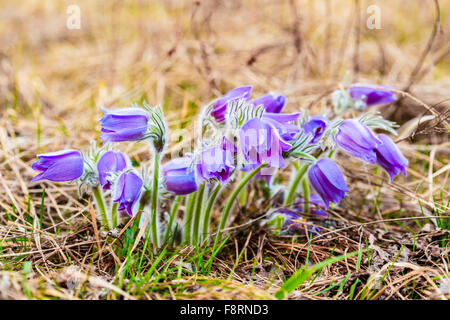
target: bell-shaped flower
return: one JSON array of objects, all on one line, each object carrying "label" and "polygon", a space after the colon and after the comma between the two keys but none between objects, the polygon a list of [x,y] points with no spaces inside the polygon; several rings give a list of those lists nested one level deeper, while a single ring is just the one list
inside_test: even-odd
[{"label": "bell-shaped flower", "polygon": [[289,141],[294,140],[296,135],[300,132],[300,130],[297,125],[293,124],[299,117],[300,113],[281,114],[266,112],[262,116],[263,120],[271,125],[276,128],[280,136],[285,140]]},{"label": "bell-shaped flower", "polygon": [[150,115],[146,110],[136,107],[131,107],[127,108],[122,108],[111,110],[101,109],[105,115],[100,119],[101,129],[101,133],[100,138],[106,142],[134,141],[143,139],[148,129],[148,124]]},{"label": "bell-shaped flower", "polygon": [[282,154],[283,151],[288,151],[291,147],[291,145],[283,140],[278,131],[270,122],[257,118],[253,118],[245,123],[240,130],[239,134],[240,138],[240,149],[247,164],[255,168],[265,162],[271,167],[279,168],[284,167],[285,163]]},{"label": "bell-shaped flower", "polygon": [[133,216],[133,207],[138,201],[140,197],[143,184],[142,179],[133,172],[124,172],[121,174],[116,182],[115,189],[115,196],[113,201],[119,203],[118,211],[121,213],[126,213],[131,216]]},{"label": "bell-shaped flower", "polygon": [[283,95],[275,96],[274,94],[270,93],[269,94],[262,96],[252,100],[251,103],[255,106],[263,105],[266,111],[272,113],[280,113],[283,108],[285,104],[285,98]]},{"label": "bell-shaped flower", "polygon": [[235,167],[233,159],[237,151],[235,146],[227,138],[223,137],[220,146],[210,148],[206,150],[201,152],[199,162],[196,166],[197,170],[197,179],[207,180],[214,179],[224,182],[228,180],[231,174]]},{"label": "bell-shaped flower", "polygon": [[350,154],[363,160],[374,164],[377,160],[375,149],[383,143],[380,139],[378,139],[368,127],[355,119],[351,119],[345,120],[339,125],[335,138],[336,143],[343,149]]},{"label": "bell-shaped flower", "polygon": [[164,165],[162,170],[163,176],[163,182],[167,190],[172,192],[178,195],[183,195],[191,193],[197,190],[198,187],[195,174],[195,171],[192,166],[192,160],[190,157],[186,156],[187,157],[177,158],[170,161],[165,165]]},{"label": "bell-shaped flower", "polygon": [[225,94],[223,97],[216,100],[212,108],[211,114],[217,122],[221,122],[225,121],[225,117],[228,104],[235,101],[243,99],[243,100],[248,101],[250,97],[252,86],[244,86],[233,89]]},{"label": "bell-shaped flower", "polygon": [[353,84],[348,90],[351,97],[355,100],[359,100],[363,102],[366,107],[377,105],[386,104],[396,101],[394,94],[391,87],[387,86],[377,86],[377,89],[373,84],[373,88],[363,84]]},{"label": "bell-shaped flower", "polygon": [[99,177],[99,181],[102,186],[104,190],[109,190],[111,187],[111,183],[107,178],[113,173],[118,173],[128,168],[128,162],[127,157],[123,153],[119,152],[108,151],[102,155],[99,159],[97,163],[97,168]]},{"label": "bell-shaped flower", "polygon": [[84,169],[84,164],[82,154],[76,150],[64,150],[56,152],[37,155],[38,160],[31,165],[32,170],[42,171],[31,180],[33,182],[43,180],[48,180],[57,182],[64,181],[71,181],[79,178],[83,175]]},{"label": "bell-shaped flower", "polygon": [[304,234],[305,230],[311,235],[317,235],[321,233],[320,228],[308,221],[297,212],[285,209],[280,209],[272,213],[267,223],[269,227],[278,231],[283,234]]},{"label": "bell-shaped flower", "polygon": [[316,143],[320,140],[328,126],[329,122],[325,117],[321,116],[311,116],[309,121],[304,124],[303,126],[303,130],[307,133],[311,133],[313,136],[311,143]]},{"label": "bell-shaped flower", "polygon": [[311,184],[320,196],[324,202],[325,207],[328,209],[330,202],[337,203],[346,196],[349,191],[346,184],[344,176],[336,164],[330,158],[322,158],[310,167],[308,171],[308,177]]},{"label": "bell-shaped flower", "polygon": [[383,134],[379,134],[378,137],[384,144],[378,146],[375,150],[377,157],[377,162],[380,166],[386,170],[390,177],[390,182],[392,182],[395,176],[402,172],[406,177],[406,168],[409,162],[407,158],[405,158],[397,146],[388,136]]}]

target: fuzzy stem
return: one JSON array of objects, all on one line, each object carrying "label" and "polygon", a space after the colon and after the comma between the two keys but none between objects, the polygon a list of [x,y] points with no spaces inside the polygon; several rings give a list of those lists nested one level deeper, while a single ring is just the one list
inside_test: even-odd
[{"label": "fuzzy stem", "polygon": [[152,194],[151,205],[151,221],[152,237],[152,241],[155,246],[158,246],[158,236],[157,223],[158,201],[158,193],[159,175],[160,155],[158,152],[154,152],[154,157],[153,180]]},{"label": "fuzzy stem", "polygon": [[288,194],[284,202],[284,205],[287,206],[291,204],[297,189],[303,177],[306,173],[309,166],[309,164],[303,164],[297,171],[297,172],[294,178],[291,183],[290,187],[289,188]]},{"label": "fuzzy stem", "polygon": [[92,189],[92,191],[99,211],[101,216],[103,226],[107,229],[109,229],[109,223],[106,209],[105,202],[103,196],[102,191],[100,186],[98,186]]},{"label": "fuzzy stem", "polygon": [[211,210],[214,204],[216,198],[218,194],[222,187],[220,182],[218,182],[209,198],[205,212],[204,216],[203,227],[203,241],[205,241],[206,240],[208,236],[210,220]]},{"label": "fuzzy stem", "polygon": [[174,204],[172,206],[169,219],[167,226],[166,233],[165,232],[164,242],[167,242],[170,236],[173,222],[175,218],[177,211],[182,199],[182,196],[178,195],[179,196],[176,196]]},{"label": "fuzzy stem", "polygon": [[302,180],[303,196],[304,205],[304,209],[303,211],[308,214],[310,210],[310,190],[308,180],[305,176]]},{"label": "fuzzy stem", "polygon": [[196,192],[190,194],[189,195],[186,199],[186,204],[184,222],[184,232],[183,239],[184,243],[185,243],[189,244],[191,240],[191,223],[194,206]]},{"label": "fuzzy stem", "polygon": [[113,202],[112,205],[111,212],[112,224],[112,228],[116,228],[118,224],[118,202]]},{"label": "fuzzy stem", "polygon": [[192,244],[196,245],[198,242],[198,234],[202,209],[203,194],[205,189],[205,183],[202,183],[199,187],[196,197],[195,212],[193,223],[193,227]]},{"label": "fuzzy stem", "polygon": [[234,190],[227,202],[225,206],[223,211],[221,220],[219,225],[214,243],[213,249],[213,253],[219,241],[222,237],[222,231],[226,225],[227,219],[232,208],[235,200],[241,191],[245,186],[263,167],[267,166],[266,162],[262,164],[245,176]]}]

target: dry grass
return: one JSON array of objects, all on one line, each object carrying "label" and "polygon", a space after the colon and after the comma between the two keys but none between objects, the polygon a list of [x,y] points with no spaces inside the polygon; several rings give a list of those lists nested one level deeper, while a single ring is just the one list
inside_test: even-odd
[{"label": "dry grass", "polygon": [[[435,2],[402,0],[382,1],[294,1],[79,1],[82,23],[80,31],[66,29],[66,9],[70,1],[27,1],[17,3],[0,1],[0,131],[0,298],[125,299],[233,299],[270,299],[286,278],[302,266],[320,262],[331,256],[357,251],[361,254],[326,267],[290,294],[289,298],[320,299],[449,299],[448,223],[450,183],[449,103],[443,101],[449,98],[450,76],[450,1],[440,1],[440,20],[436,19]],[[386,116],[402,124],[400,147],[410,161],[407,178],[400,177],[391,186],[381,171],[349,159],[345,163],[347,177],[352,190],[351,197],[334,210],[328,222],[310,220],[322,226],[322,235],[318,237],[280,238],[267,233],[258,225],[267,207],[280,205],[275,198],[262,203],[256,200],[235,211],[230,238],[207,275],[195,249],[185,248],[179,252],[145,253],[139,245],[135,251],[136,257],[145,256],[140,273],[148,277],[141,287],[128,275],[137,274],[134,265],[123,265],[127,254],[118,254],[111,244],[111,236],[98,232],[93,222],[88,199],[78,199],[75,186],[53,183],[33,184],[29,182],[34,174],[30,167],[37,153],[67,148],[87,149],[89,140],[98,138],[100,111],[98,106],[124,106],[144,99],[153,104],[162,103],[169,120],[173,150],[177,149],[181,128],[191,128],[191,120],[205,102],[233,87],[246,84],[254,84],[254,95],[272,90],[286,94],[289,112],[304,107],[317,114],[327,102],[326,95],[340,84],[347,70],[353,81],[389,84],[412,95],[402,94],[401,102],[381,109]],[[365,27],[368,4],[380,5],[382,30],[370,30]],[[145,145],[124,144],[124,149],[137,162],[149,160]],[[434,120],[415,125],[422,117],[434,114]],[[257,199],[260,190],[254,185],[249,198]],[[115,243],[125,246],[127,238],[124,232]],[[117,274],[120,267],[127,272]]]}]

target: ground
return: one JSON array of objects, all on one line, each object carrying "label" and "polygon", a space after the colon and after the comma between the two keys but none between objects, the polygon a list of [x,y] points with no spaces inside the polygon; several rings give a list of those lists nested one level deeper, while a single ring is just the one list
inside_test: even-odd
[{"label": "ground", "polygon": [[[450,145],[448,133],[450,86],[450,3],[446,1],[295,1],[77,1],[81,19],[80,29],[69,29],[67,25],[69,1],[29,1],[17,2],[0,1],[0,203],[0,299],[274,299],[283,283],[300,269],[312,271],[285,297],[292,299],[445,299],[450,298],[449,251]],[[211,250],[188,247],[160,250],[145,245],[143,240],[133,245],[123,224],[116,235],[104,233],[95,220],[92,203],[88,196],[79,197],[76,186],[63,183],[30,183],[35,173],[30,167],[36,154],[70,148],[87,150],[90,140],[98,140],[100,107],[116,107],[144,101],[163,105],[170,129],[168,157],[190,142],[182,139],[183,130],[193,130],[193,121],[204,104],[237,85],[254,85],[254,95],[274,91],[282,93],[287,97],[287,112],[306,108],[313,114],[329,103],[329,93],[338,87],[346,77],[351,81],[392,85],[397,91],[399,102],[379,109],[384,116],[399,123],[399,147],[410,162],[406,177],[400,176],[390,185],[384,172],[342,155],[339,162],[351,188],[351,195],[334,208],[326,222],[307,217],[322,229],[321,235],[279,236],[271,234],[260,223],[269,209],[282,205],[276,195],[264,201],[257,183],[248,188],[248,201],[234,209],[228,239],[215,258],[211,259]],[[121,146],[132,158],[136,165],[150,160],[147,144],[126,143]],[[368,5],[379,6],[380,29],[370,29],[366,23],[371,15]],[[318,263],[350,253],[355,255],[314,269]],[[286,185],[292,168],[287,166],[276,183]],[[162,211],[174,199],[167,197],[163,202]],[[214,221],[218,221],[221,209],[214,211]]]}]

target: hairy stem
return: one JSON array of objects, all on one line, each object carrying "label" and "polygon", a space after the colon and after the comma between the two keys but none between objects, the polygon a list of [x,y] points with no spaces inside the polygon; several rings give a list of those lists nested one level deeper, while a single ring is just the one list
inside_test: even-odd
[{"label": "hairy stem", "polygon": [[189,194],[187,198],[186,199],[186,205],[184,221],[184,227],[183,242],[189,244],[191,240],[191,223],[194,206],[196,192]]},{"label": "hairy stem", "polygon": [[303,164],[297,171],[297,172],[292,181],[289,188],[288,194],[284,202],[284,205],[287,206],[291,204],[299,185],[302,179],[306,173],[309,166],[309,164]]},{"label": "hairy stem", "polygon": [[304,213],[309,213],[310,209],[310,191],[308,179],[305,176],[302,180],[303,195],[304,207]]},{"label": "hairy stem", "polygon": [[158,246],[158,236],[157,221],[158,215],[157,217],[158,207],[158,193],[159,175],[160,155],[158,152],[154,152],[154,157],[153,180],[152,194],[151,205],[151,221],[152,237],[152,241],[154,245]]},{"label": "hairy stem", "polygon": [[207,240],[206,241],[206,243],[208,242],[207,237],[208,237],[210,220],[211,212],[213,206],[215,202],[215,200],[220,191],[222,186],[220,182],[218,182],[208,200],[207,206],[205,210],[204,218],[203,223],[203,233],[202,231],[203,237],[203,241]]},{"label": "hairy stem", "polygon": [[118,202],[114,202],[112,203],[111,212],[112,224],[112,228],[116,228],[118,224]]},{"label": "hairy stem", "polygon": [[198,242],[198,234],[202,209],[203,194],[205,189],[205,183],[202,183],[199,187],[196,197],[195,212],[193,223],[193,227],[192,244],[196,245]]},{"label": "hairy stem", "polygon": [[182,196],[178,195],[179,196],[176,196],[174,204],[172,206],[169,219],[167,226],[166,232],[165,233],[164,242],[167,242],[170,236],[172,228],[173,222],[175,218],[177,211],[182,199]]},{"label": "hairy stem", "polygon": [[110,227],[104,199],[103,196],[102,191],[100,186],[98,186],[92,189],[92,190],[98,209],[100,213],[103,226],[107,229],[111,228]]}]

